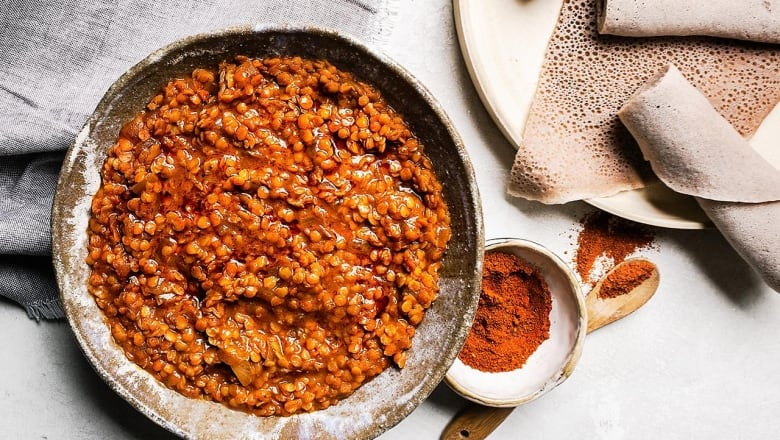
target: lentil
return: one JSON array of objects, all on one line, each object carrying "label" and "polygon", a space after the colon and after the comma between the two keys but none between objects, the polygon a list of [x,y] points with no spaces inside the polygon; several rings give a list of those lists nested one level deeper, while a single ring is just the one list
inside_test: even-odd
[{"label": "lentil", "polygon": [[450,235],[448,210],[429,159],[403,119],[388,105],[377,91],[327,62],[295,58],[237,59],[221,64],[217,72],[196,68],[190,77],[171,80],[143,111],[123,127],[101,171],[102,184],[92,201],[87,263],[93,268],[87,287],[104,313],[115,341],[130,359],[169,387],[187,396],[205,398],[262,416],[283,415],[328,408],[392,364],[403,369],[415,330],[438,292],[438,272]]}]

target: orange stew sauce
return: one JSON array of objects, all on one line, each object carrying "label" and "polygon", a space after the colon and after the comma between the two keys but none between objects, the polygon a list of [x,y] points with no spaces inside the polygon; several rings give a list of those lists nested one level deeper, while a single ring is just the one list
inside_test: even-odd
[{"label": "orange stew sauce", "polygon": [[438,293],[438,273],[450,235],[449,216],[440,185],[420,144],[404,121],[373,88],[326,62],[292,58],[251,59],[239,57],[216,70],[196,69],[190,77],[173,80],[122,128],[102,168],[102,185],[93,200],[89,231],[89,290],[104,313],[113,338],[131,360],[167,386],[187,396],[208,399],[259,415],[285,415],[328,408],[394,363],[402,369],[417,326]]}]

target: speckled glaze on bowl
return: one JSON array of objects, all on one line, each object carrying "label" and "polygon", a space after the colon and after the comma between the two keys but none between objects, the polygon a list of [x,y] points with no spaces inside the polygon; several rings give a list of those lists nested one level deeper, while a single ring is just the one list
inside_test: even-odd
[{"label": "speckled glaze on bowl", "polygon": [[[436,387],[459,352],[473,319],[479,294],[484,242],[481,206],[473,171],[462,143],[451,122],[427,90],[400,66],[353,40],[322,29],[257,26],[234,28],[189,37],[156,51],[128,71],[108,90],[67,154],[59,180],[52,213],[53,258],[63,306],[78,343],[98,374],[120,395],[141,412],[170,431],[187,438],[218,439],[290,438],[345,439],[376,437],[406,417]],[[453,235],[441,271],[440,294],[417,330],[405,369],[389,368],[337,405],[321,411],[287,417],[256,417],[209,401],[187,398],[165,387],[146,372],[127,360],[120,348],[113,342],[103,317],[86,288],[89,269],[85,263],[90,202],[100,183],[99,172],[108,148],[115,142],[121,125],[139,112],[160,87],[174,77],[188,74],[196,67],[213,66],[238,54],[251,56],[290,55],[325,59],[377,87],[391,105],[403,115],[424,145],[441,182],[451,215]]]}]

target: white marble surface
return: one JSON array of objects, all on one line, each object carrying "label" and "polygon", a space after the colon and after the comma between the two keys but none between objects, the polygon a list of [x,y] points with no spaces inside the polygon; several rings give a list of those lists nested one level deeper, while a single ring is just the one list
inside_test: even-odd
[{"label": "white marble surface", "polygon": [[[531,440],[567,438],[604,439],[776,438],[780,430],[780,295],[767,289],[715,231],[681,231],[657,230],[657,249],[644,253],[659,263],[662,279],[659,292],[642,310],[587,337],[582,358],[572,378],[542,398],[515,410],[490,438]],[[171,437],[115,395],[92,370],[80,352],[65,322],[32,322],[16,304],[0,299],[0,345],[3,349],[0,383],[0,439],[154,439]],[[476,170],[483,203],[486,237],[511,236],[534,239],[562,255],[573,250],[572,233],[577,219],[591,208],[582,203],[549,207],[513,199],[504,194],[504,184],[514,153],[482,107],[462,62],[453,25],[451,3],[447,0],[401,0],[397,28],[384,50],[418,77],[444,105],[464,140]],[[380,439],[437,439],[446,425],[465,402],[442,384],[416,411]]]}]

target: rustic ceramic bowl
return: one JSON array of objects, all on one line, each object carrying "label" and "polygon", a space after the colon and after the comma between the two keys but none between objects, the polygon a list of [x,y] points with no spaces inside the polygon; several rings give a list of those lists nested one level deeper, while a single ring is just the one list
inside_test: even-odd
[{"label": "rustic ceramic bowl", "polygon": [[[66,156],[59,181],[52,214],[54,265],[66,315],[83,352],[101,377],[121,396],[158,424],[183,437],[208,439],[249,438],[369,438],[377,436],[403,419],[436,387],[455,358],[469,330],[478,300],[482,262],[483,230],[480,202],[473,171],[461,140],[446,115],[427,90],[400,66],[353,40],[325,30],[281,27],[242,27],[189,37],[156,51],[128,71],[109,89]],[[405,369],[389,368],[339,404],[322,411],[287,417],[259,417],[236,411],[217,403],[187,398],[165,387],[126,358],[111,338],[103,316],[86,289],[89,268],[85,263],[87,240],[86,232],[91,200],[100,183],[99,170],[123,123],[139,112],[160,87],[176,76],[189,74],[195,67],[216,65],[239,54],[251,56],[290,55],[327,59],[337,66],[376,86],[394,108],[403,114],[424,145],[442,183],[451,214],[453,235],[441,271],[441,292],[418,329]]]},{"label": "rustic ceramic bowl", "polygon": [[579,359],[587,327],[587,315],[584,298],[579,284],[572,270],[556,255],[546,248],[532,241],[507,238],[487,240],[485,252],[502,251],[514,254],[538,268],[549,286],[552,298],[552,309],[550,313],[550,335],[529,358],[522,368],[508,372],[494,373],[481,371],[466,365],[458,359],[453,364],[446,376],[446,383],[463,397],[486,406],[503,407],[513,407],[529,402],[545,394],[566,380],[573,371]]}]

